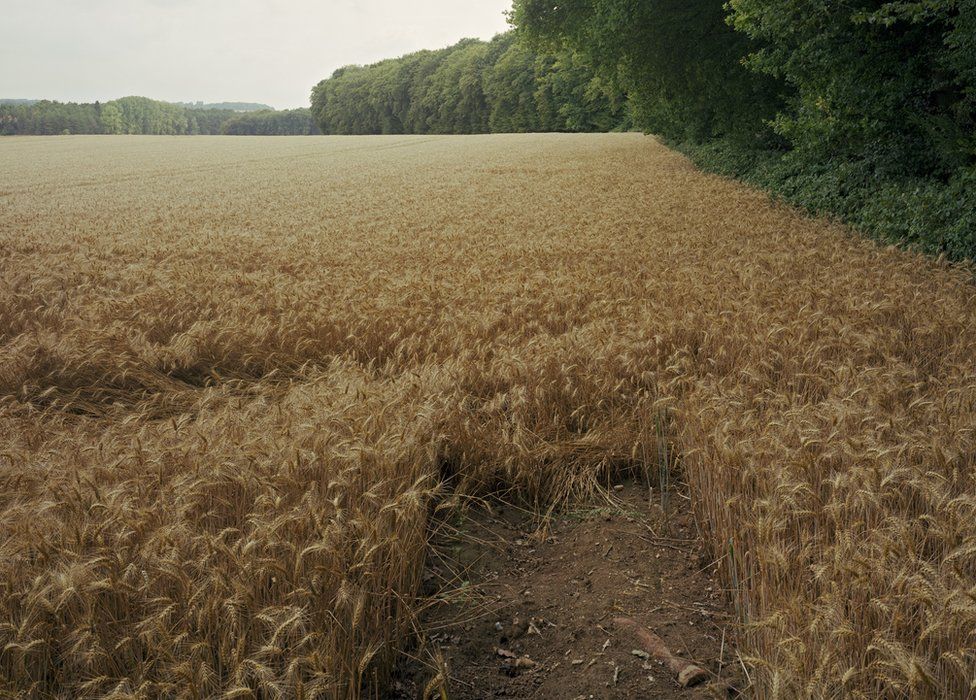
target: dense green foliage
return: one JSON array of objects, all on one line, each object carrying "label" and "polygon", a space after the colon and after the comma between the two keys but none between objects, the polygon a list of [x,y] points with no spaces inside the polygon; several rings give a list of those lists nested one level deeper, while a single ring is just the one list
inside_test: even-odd
[{"label": "dense green foliage", "polygon": [[624,87],[633,105],[636,125],[679,145],[702,165],[749,180],[811,210],[835,214],[874,236],[958,259],[976,257],[976,43],[976,0],[925,0],[885,2],[874,0],[730,0],[570,0],[556,4],[543,0],[516,0],[512,18],[533,47],[571,48]]},{"label": "dense green foliage", "polygon": [[749,72],[739,61],[748,51],[748,38],[727,26],[722,0],[573,0],[556,4],[542,0],[518,0],[512,17],[533,46],[554,48],[569,47],[583,55],[606,74],[617,80],[627,91],[633,103],[638,127],[675,139],[699,140],[717,135],[763,138],[763,120],[774,115],[779,105],[777,81]]},{"label": "dense green foliage", "polygon": [[753,70],[782,77],[788,85],[788,107],[778,114],[773,125],[807,161],[869,159],[878,171],[898,174],[947,176],[961,165],[972,164],[976,151],[976,68],[973,32],[976,27],[976,3],[953,0],[924,0],[920,2],[870,2],[828,3],[826,10],[821,0],[733,0],[731,20],[734,26],[755,39],[758,48],[748,59]]},{"label": "dense green foliage", "polygon": [[186,134],[192,132],[187,110],[179,106],[142,97],[127,97],[108,102],[101,106],[100,117],[103,133],[118,134]]},{"label": "dense green foliage", "polygon": [[221,133],[231,135],[314,135],[320,132],[308,108],[277,111],[269,110],[248,112],[236,115],[225,121],[221,128]]},{"label": "dense green foliage", "polygon": [[242,113],[230,110],[209,108],[191,109],[176,104],[131,96],[104,103],[62,103],[48,100],[0,105],[0,135],[121,134],[178,135],[213,134],[302,134],[317,133],[308,110],[295,110]]},{"label": "dense green foliage", "polygon": [[226,110],[204,109],[187,109],[188,129],[187,133],[191,135],[211,135],[222,134],[224,125],[239,113]]},{"label": "dense green foliage", "polygon": [[90,104],[62,103],[43,100],[42,101],[0,105],[0,135],[25,134],[49,135],[67,133],[104,133],[100,119],[101,107],[100,103]]},{"label": "dense green foliage", "polygon": [[468,133],[554,131],[606,131],[629,126],[629,112],[623,92],[594,71],[590,63],[571,50],[547,52],[533,50],[510,32],[487,42],[467,39],[443,50],[423,51],[363,67],[357,66],[342,67],[312,89],[312,113],[324,134]]}]

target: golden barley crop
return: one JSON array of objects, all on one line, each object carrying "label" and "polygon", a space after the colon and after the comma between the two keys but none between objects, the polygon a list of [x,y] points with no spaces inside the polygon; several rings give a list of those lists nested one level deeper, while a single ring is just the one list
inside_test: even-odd
[{"label": "golden barley crop", "polygon": [[768,697],[963,697],[976,693],[976,295],[969,272],[857,239],[838,226],[806,218],[737,183],[706,175],[647,136],[599,135],[223,139],[150,137],[22,138],[0,143],[0,694],[40,697],[375,697],[413,630],[432,510],[455,494],[513,489],[540,506],[589,493],[615,471],[648,467],[662,415],[743,624],[740,642],[758,695]]}]

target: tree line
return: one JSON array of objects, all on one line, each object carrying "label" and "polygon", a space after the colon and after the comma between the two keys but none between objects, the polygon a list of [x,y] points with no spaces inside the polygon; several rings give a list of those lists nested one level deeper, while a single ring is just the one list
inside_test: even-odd
[{"label": "tree line", "polygon": [[276,111],[272,110],[253,111],[245,113],[237,113],[222,123],[221,133],[228,135],[313,135],[321,133],[308,108]]},{"label": "tree line", "polygon": [[844,3],[809,0],[598,0],[558,3],[547,0],[515,0],[512,18],[523,40],[537,50],[573,50],[604,74],[611,76],[627,91],[636,126],[661,135],[707,167],[751,181],[813,211],[837,214],[871,235],[956,259],[976,258],[976,0],[850,0]]},{"label": "tree line", "polygon": [[365,66],[348,66],[339,69],[313,88],[311,111],[323,134],[450,134],[504,132],[561,131],[571,132],[620,130],[630,127],[630,113],[625,95],[608,76],[597,73],[586,58],[572,49],[538,51],[509,32],[486,42],[470,38],[444,49],[423,51]]},{"label": "tree line", "polygon": [[195,102],[178,102],[172,103],[190,109],[219,110],[223,110],[239,112],[264,111],[274,111],[273,107],[262,103],[240,102],[231,102],[205,103],[200,100]]},{"label": "tree line", "polygon": [[47,100],[0,104],[0,135],[121,134],[172,135],[221,134],[245,135],[252,134],[303,134],[318,133],[308,109],[276,111],[242,112],[205,106],[195,108],[134,96],[129,96],[103,103],[65,103]]}]

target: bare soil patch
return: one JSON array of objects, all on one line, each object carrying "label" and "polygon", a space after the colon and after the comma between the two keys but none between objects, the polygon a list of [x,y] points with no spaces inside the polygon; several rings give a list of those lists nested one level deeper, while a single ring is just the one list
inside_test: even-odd
[{"label": "bare soil patch", "polygon": [[[448,590],[422,621],[429,647],[421,656],[441,653],[449,674],[448,693],[452,699],[499,698],[709,698],[734,696],[747,685],[733,645],[734,617],[703,548],[683,494],[673,495],[668,518],[645,485],[628,482],[604,503],[560,513],[545,522],[515,505],[494,505],[469,509],[464,517],[440,530],[427,571],[428,585]],[[692,688],[681,688],[674,675],[654,659],[638,655],[639,645],[632,635],[614,625],[614,617],[627,616],[660,636],[674,654],[697,663],[711,673],[709,681]],[[433,672],[417,662],[404,668],[394,686],[395,697],[418,697]]]}]

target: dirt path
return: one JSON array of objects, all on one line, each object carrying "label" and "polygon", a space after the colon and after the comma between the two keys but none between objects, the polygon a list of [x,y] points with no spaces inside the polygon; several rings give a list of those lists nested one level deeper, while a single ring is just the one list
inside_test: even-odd
[{"label": "dirt path", "polygon": [[[429,586],[450,590],[423,620],[432,652],[440,651],[449,671],[449,698],[678,698],[727,697],[747,685],[732,643],[732,616],[708,560],[704,559],[694,524],[682,495],[673,496],[669,522],[658,504],[650,505],[647,488],[630,482],[614,493],[613,503],[558,515],[543,530],[527,512],[513,506],[471,509],[464,519],[444,527],[436,542],[435,554],[428,568]],[[617,616],[627,616],[661,636],[675,654],[694,661],[712,673],[711,681],[691,689],[680,688],[673,675],[658,662],[636,655],[637,642],[611,622]],[[419,667],[405,671],[395,685],[399,697],[417,697],[425,672]]]}]

